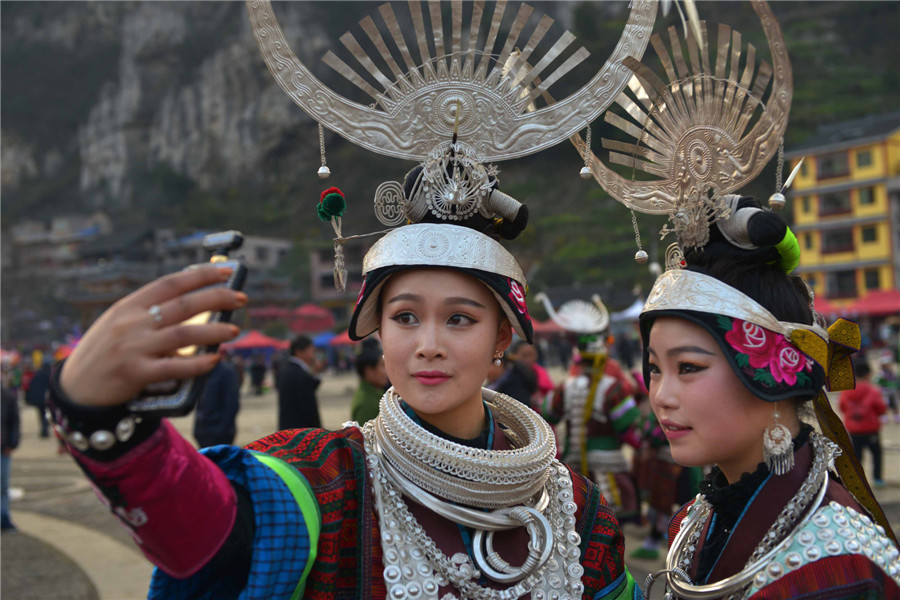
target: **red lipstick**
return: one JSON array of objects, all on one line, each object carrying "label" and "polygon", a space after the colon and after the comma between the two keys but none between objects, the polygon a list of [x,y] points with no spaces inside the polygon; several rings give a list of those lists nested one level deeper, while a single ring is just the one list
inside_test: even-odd
[{"label": "red lipstick", "polygon": [[450,378],[450,375],[441,371],[420,371],[413,374],[419,383],[430,386],[437,385],[445,381]]}]

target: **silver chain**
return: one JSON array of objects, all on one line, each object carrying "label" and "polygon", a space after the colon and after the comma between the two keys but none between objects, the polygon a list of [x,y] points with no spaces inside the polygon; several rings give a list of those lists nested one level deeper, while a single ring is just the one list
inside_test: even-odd
[{"label": "silver chain", "polygon": [[784,140],[782,139],[779,145],[777,156],[776,183],[776,192],[781,192],[782,190],[783,170],[784,164]]},{"label": "silver chain", "polygon": [[633,228],[635,235],[635,239],[637,246],[639,250],[643,250],[640,235],[639,228],[636,220],[636,216],[633,209],[630,209],[631,217]]},{"label": "silver chain", "polygon": [[326,166],[325,148],[324,139],[324,128],[320,122],[318,125],[318,130],[320,149],[321,166]]},{"label": "silver chain", "polygon": [[591,169],[593,160],[593,154],[591,150],[591,127],[589,123],[588,123],[586,128],[584,157],[585,161],[585,166],[587,169]]}]

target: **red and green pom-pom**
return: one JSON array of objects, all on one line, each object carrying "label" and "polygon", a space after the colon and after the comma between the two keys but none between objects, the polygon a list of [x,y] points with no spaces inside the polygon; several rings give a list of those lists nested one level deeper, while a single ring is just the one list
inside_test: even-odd
[{"label": "red and green pom-pom", "polygon": [[317,212],[320,219],[324,221],[328,221],[333,218],[342,216],[346,207],[346,202],[343,193],[336,187],[331,187],[322,192],[319,203],[317,206]]}]

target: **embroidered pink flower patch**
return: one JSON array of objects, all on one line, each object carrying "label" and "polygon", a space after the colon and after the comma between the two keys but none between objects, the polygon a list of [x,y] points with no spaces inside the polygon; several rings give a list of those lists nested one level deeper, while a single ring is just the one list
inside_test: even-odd
[{"label": "embroidered pink flower patch", "polygon": [[725,333],[725,339],[735,350],[748,356],[750,366],[754,368],[766,368],[769,364],[777,347],[776,335],[755,324],[737,319],[733,321],[731,331]]},{"label": "embroidered pink flower patch", "polygon": [[806,357],[784,339],[783,336],[777,335],[781,342],[775,352],[769,364],[769,369],[773,377],[777,381],[781,381],[792,386],[796,383],[798,373],[808,369],[807,364]]}]

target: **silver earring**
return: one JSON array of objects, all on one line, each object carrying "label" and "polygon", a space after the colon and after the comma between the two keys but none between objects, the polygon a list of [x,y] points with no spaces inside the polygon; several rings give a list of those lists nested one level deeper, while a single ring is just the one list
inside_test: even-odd
[{"label": "silver earring", "polygon": [[493,363],[496,366],[500,366],[502,363],[501,358],[503,357],[504,353],[503,351],[498,351],[500,352],[495,352]]},{"label": "silver earring", "polygon": [[783,475],[789,472],[794,466],[793,443],[789,428],[777,421],[781,416],[776,402],[774,416],[775,423],[764,431],[764,461],[771,472],[777,475]]}]

